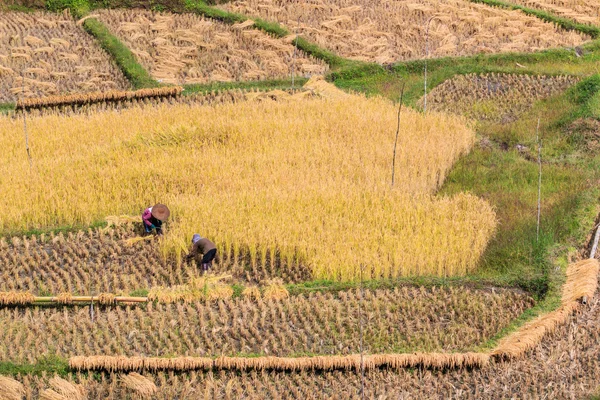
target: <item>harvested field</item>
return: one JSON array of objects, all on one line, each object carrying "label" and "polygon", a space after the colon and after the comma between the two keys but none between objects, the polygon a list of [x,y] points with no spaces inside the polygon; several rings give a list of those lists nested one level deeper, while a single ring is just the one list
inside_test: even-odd
[{"label": "harvested field", "polygon": [[600,25],[600,2],[597,0],[511,0],[511,3],[519,4],[531,8],[547,11],[562,17],[574,20],[580,23],[592,25]]},{"label": "harvested field", "polygon": [[350,2],[346,0],[315,0],[298,2],[289,0],[237,0],[220,6],[230,11],[242,13],[281,23],[293,32],[297,31],[319,45],[337,53],[341,56],[357,60],[372,61],[383,64],[407,60],[424,58],[426,54],[425,32],[427,19],[436,16],[430,25],[429,51],[430,57],[459,56],[486,53],[535,51],[560,46],[576,46],[589,39],[586,35],[560,29],[551,24],[517,11],[510,11],[473,3],[466,0],[420,0],[405,2],[388,0],[375,2],[364,0]]},{"label": "harvested field", "polygon": [[[276,301],[239,298],[210,303],[174,304],[150,304],[146,307],[103,307],[95,310],[95,323],[91,321],[88,308],[57,308],[0,309],[0,335],[4,339],[0,345],[0,358],[19,362],[32,361],[53,351],[63,357],[94,355],[153,356],[190,356],[213,357],[223,355],[256,354],[279,356],[306,354],[336,355],[356,353],[359,340],[359,290],[335,293],[310,293]],[[509,290],[484,291],[460,287],[430,289],[403,287],[392,290],[365,290],[363,306],[364,330],[364,348],[367,353],[378,353],[422,351],[470,351],[494,335],[534,303],[527,294]]]},{"label": "harvested field", "polygon": [[[462,118],[433,113],[426,116],[408,109],[404,111],[396,162],[396,186],[390,190],[390,168],[397,114],[396,105],[383,99],[349,95],[330,88],[330,99],[318,98],[303,100],[300,106],[268,100],[209,106],[179,106],[127,110],[70,117],[48,116],[29,118],[28,124],[35,174],[23,156],[22,139],[13,133],[21,127],[21,121],[0,118],[0,143],[7,155],[0,160],[0,172],[12,189],[0,198],[0,205],[5,211],[0,231],[46,226],[88,225],[109,215],[141,213],[144,208],[159,201],[171,205],[172,215],[161,250],[177,257],[187,250],[194,231],[213,239],[223,254],[233,254],[234,260],[246,253],[253,270],[269,263],[276,270],[279,264],[309,269],[315,279],[353,280],[361,273],[357,250],[367,263],[362,266],[364,279],[426,274],[443,276],[462,275],[474,269],[496,226],[495,213],[487,202],[468,194],[440,198],[432,197],[455,161],[473,146],[474,133]],[[331,85],[313,82],[316,92],[327,90]],[[443,233],[443,240],[434,242],[429,239]]]},{"label": "harvested field", "polygon": [[128,45],[139,61],[150,72],[153,77],[165,83],[185,84],[196,83],[263,80],[289,77],[294,66],[297,76],[307,76],[323,74],[327,69],[327,65],[322,61],[308,56],[301,51],[297,51],[289,42],[271,36],[252,28],[252,23],[248,24],[229,25],[192,14],[172,14],[138,10],[103,10],[98,12],[99,18],[115,34]]},{"label": "harvested field", "polygon": [[111,59],[99,46],[68,14],[61,15],[39,12],[34,13],[0,12],[0,102],[13,102],[22,97],[35,97],[77,92],[85,92],[129,89],[130,85]]},{"label": "harvested field", "polygon": [[[459,75],[446,81],[432,90],[427,96],[427,106],[428,110],[448,112],[466,116],[476,120],[483,121],[509,123],[515,121],[521,115],[532,107],[536,101],[556,95],[562,92],[579,81],[577,77],[567,76],[540,76],[490,73],[488,74],[477,74]],[[423,107],[423,99],[420,99],[419,106]]]},{"label": "harvested field", "polygon": [[[165,261],[161,256],[157,242],[147,240],[129,243],[132,239],[136,238],[141,226],[141,220],[137,226],[138,232],[131,228],[110,229],[106,231],[100,230],[26,238],[0,239],[0,262],[3,268],[0,272],[0,292],[15,291],[26,291],[40,296],[68,292],[74,294],[107,293],[126,294],[139,289],[149,289],[154,286],[173,286],[183,284],[198,273],[194,264],[182,264],[172,260]],[[270,263],[253,265],[241,255],[235,260],[233,254],[220,254],[213,266],[215,274],[226,273],[232,276],[235,282],[263,283],[272,278],[282,278],[286,283],[310,280],[310,271],[283,263],[279,264],[277,269],[272,268]]]},{"label": "harvested field", "polygon": [[[600,378],[600,363],[597,356],[600,351],[600,332],[597,328],[600,318],[600,301],[594,297],[588,309],[570,318],[570,323],[560,327],[523,359],[506,362],[493,363],[484,369],[441,371],[423,369],[377,370],[367,370],[365,376],[365,398],[372,399],[492,399],[517,397],[527,399],[551,398],[556,399],[587,398],[598,394],[598,382]],[[292,372],[254,371],[242,372],[214,371],[208,372],[192,371],[186,374],[170,373],[145,374],[158,386],[156,399],[165,399],[190,396],[201,396],[212,399],[245,398],[252,399],[290,399],[295,398],[318,399],[360,399],[361,377],[358,371],[337,371],[316,373],[311,371]],[[118,374],[102,373],[97,381],[75,373],[69,380],[83,384],[91,398],[118,397],[123,389],[117,384]],[[26,392],[32,395],[47,386],[47,378],[27,376],[18,379],[25,384]]]}]

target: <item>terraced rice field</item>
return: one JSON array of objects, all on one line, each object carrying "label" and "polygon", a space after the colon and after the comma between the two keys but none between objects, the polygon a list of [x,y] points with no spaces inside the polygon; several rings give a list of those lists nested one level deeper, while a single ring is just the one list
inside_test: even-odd
[{"label": "terraced rice field", "polygon": [[114,89],[129,89],[130,85],[116,65],[91,36],[86,33],[69,14],[61,15],[43,12],[27,13],[10,12],[6,13],[0,12],[0,102],[14,101],[22,97],[33,97],[78,92],[100,91]]},{"label": "terraced rice field", "polygon": [[224,9],[279,22],[292,31],[303,35],[320,45],[344,57],[383,64],[426,57],[426,34],[428,20],[434,17],[429,26],[429,53],[430,57],[458,56],[487,53],[535,51],[555,47],[579,45],[589,39],[586,35],[558,28],[553,25],[517,11],[509,11],[471,2],[466,0],[424,0],[401,2],[388,0],[375,2],[363,0],[349,2],[345,0],[315,0],[299,2],[288,0],[237,0],[221,5]]},{"label": "terraced rice field", "polygon": [[213,82],[248,81],[282,78],[289,78],[294,71],[296,77],[324,74],[328,68],[324,62],[295,49],[291,43],[268,35],[251,27],[252,22],[232,26],[192,14],[175,14],[161,13],[139,10],[101,10],[98,18],[109,27],[111,31],[127,44],[142,65],[150,72],[153,77],[164,83],[184,84]]}]

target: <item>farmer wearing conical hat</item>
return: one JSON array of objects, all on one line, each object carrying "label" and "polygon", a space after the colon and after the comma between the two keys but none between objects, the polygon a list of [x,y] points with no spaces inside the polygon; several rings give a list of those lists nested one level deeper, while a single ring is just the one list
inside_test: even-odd
[{"label": "farmer wearing conical hat", "polygon": [[153,206],[148,208],[144,211],[142,215],[142,219],[146,233],[149,234],[156,230],[156,235],[162,235],[163,232],[162,227],[163,223],[167,220],[170,214],[170,211],[166,205],[158,203]]},{"label": "farmer wearing conical hat", "polygon": [[[215,244],[213,242],[206,238],[201,237],[199,234],[194,234],[192,240],[192,249],[186,257],[187,262],[195,257],[197,264],[201,265],[202,271],[204,273],[208,271],[212,264],[217,252]],[[202,259],[198,260],[200,255],[202,255]]]}]

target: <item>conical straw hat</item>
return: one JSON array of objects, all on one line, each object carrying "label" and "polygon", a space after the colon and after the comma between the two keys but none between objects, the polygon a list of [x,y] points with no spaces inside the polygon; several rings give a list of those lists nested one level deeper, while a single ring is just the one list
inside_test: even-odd
[{"label": "conical straw hat", "polygon": [[164,221],[168,219],[170,215],[170,211],[166,205],[159,203],[152,207],[152,209],[151,213],[153,217],[161,221]]}]

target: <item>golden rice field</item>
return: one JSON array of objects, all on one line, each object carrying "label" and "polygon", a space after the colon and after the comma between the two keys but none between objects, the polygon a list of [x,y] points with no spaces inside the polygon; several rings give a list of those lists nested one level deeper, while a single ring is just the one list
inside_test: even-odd
[{"label": "golden rice field", "polygon": [[141,213],[144,208],[161,200],[171,207],[172,216],[162,248],[165,254],[180,254],[187,249],[192,233],[199,232],[213,239],[222,253],[238,258],[245,253],[251,268],[277,259],[289,266],[305,266],[316,279],[354,280],[362,273],[365,279],[424,274],[443,276],[461,275],[473,270],[496,227],[496,215],[488,203],[467,193],[445,198],[433,196],[455,161],[472,147],[475,134],[463,118],[433,113],[426,115],[405,109],[398,145],[395,187],[390,187],[397,110],[393,103],[383,99],[343,94],[322,81],[312,80],[313,87],[328,96],[294,102],[262,100],[212,106],[166,106],[66,117],[55,115],[29,118],[28,123],[33,164],[30,168],[23,146],[21,119],[0,119],[0,143],[5,155],[0,161],[0,174],[11,189],[0,198],[0,208],[4,210],[0,231],[59,226],[88,225],[109,215]]},{"label": "golden rice field", "polygon": [[596,0],[513,0],[512,3],[518,4],[535,9],[547,11],[559,16],[577,21],[581,23],[593,25],[600,25],[600,3]]},{"label": "golden rice field", "polygon": [[[482,369],[441,371],[433,369],[370,369],[365,372],[365,399],[487,399],[510,398],[518,394],[520,398],[537,399],[546,397],[556,399],[587,398],[598,393],[598,382],[600,378],[600,364],[598,357],[600,338],[596,323],[600,317],[600,303],[595,298],[589,310],[571,317],[570,322],[558,328],[553,334],[534,349],[527,357],[509,362],[499,362]],[[318,373],[311,371],[283,372],[271,371],[217,371],[191,371],[185,374],[170,372],[142,373],[145,379],[156,386],[155,399],[193,398],[206,399],[233,399],[237,398],[260,399],[360,399],[361,373],[354,370],[325,371]],[[92,375],[75,373],[65,377],[71,385],[79,384],[89,398],[122,398],[127,395],[139,395],[145,387],[140,387],[137,392],[121,380],[126,374],[104,372],[97,374],[96,380]],[[50,382],[52,375],[41,377],[25,375],[16,378],[27,398],[34,398],[45,390],[57,390],[57,382]]]},{"label": "golden rice field", "polygon": [[113,89],[129,89],[130,85],[111,59],[87,33],[67,14],[61,15],[43,12],[27,13],[12,12],[4,13],[0,12],[0,102],[11,102],[23,97],[35,97],[60,94],[70,92],[80,92],[101,91]]},{"label": "golden rice field", "polygon": [[[341,355],[356,353],[360,335],[358,323],[360,294],[357,289],[335,293],[312,293],[292,296],[281,300],[253,300],[241,297],[213,302],[196,302],[188,304],[162,304],[150,303],[145,307],[96,307],[94,322],[90,318],[89,307],[57,308],[0,308],[0,333],[3,338],[0,348],[0,359],[21,363],[34,361],[51,353],[63,357],[103,355],[110,356],[193,356],[208,357],[261,354],[271,356],[292,356],[300,354]],[[362,305],[364,324],[363,338],[365,351],[370,354],[419,351],[468,351],[485,342],[534,303],[528,295],[516,291],[497,289],[493,292],[462,287],[438,288],[413,288],[403,287],[390,290],[365,290]]]},{"label": "golden rice field", "polygon": [[161,13],[137,10],[98,10],[99,19],[132,50],[138,60],[150,73],[153,77],[165,83],[185,84],[196,83],[262,80],[266,79],[287,78],[295,71],[295,76],[307,76],[322,74],[328,69],[324,62],[295,49],[293,45],[281,39],[272,37],[252,27],[252,22],[234,25],[233,26],[193,14],[177,14]]},{"label": "golden rice field", "polygon": [[[507,123],[515,121],[522,114],[532,108],[536,101],[559,94],[580,80],[574,76],[538,76],[528,75],[488,73],[489,74],[476,74],[458,75],[444,82],[436,87],[428,94],[427,101],[428,110],[448,112],[466,116],[475,120]],[[419,106],[423,107],[423,98],[418,102]]]},{"label": "golden rice field", "polygon": [[415,0],[408,2],[387,0],[374,2],[365,0],[350,1],[342,0],[313,0],[300,2],[288,0],[236,0],[220,6],[227,10],[246,14],[281,23],[293,32],[298,32],[323,47],[335,52],[341,56],[353,59],[381,63],[392,63],[404,60],[425,58],[426,54],[425,34],[427,21],[434,16],[429,31],[429,53],[431,57],[460,56],[484,53],[535,51],[555,47],[579,45],[589,39],[586,35],[560,29],[553,25],[517,11],[510,11],[464,0]]}]

